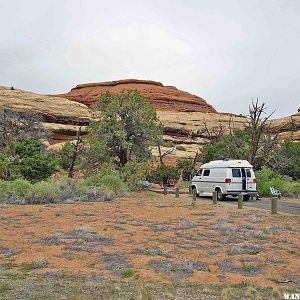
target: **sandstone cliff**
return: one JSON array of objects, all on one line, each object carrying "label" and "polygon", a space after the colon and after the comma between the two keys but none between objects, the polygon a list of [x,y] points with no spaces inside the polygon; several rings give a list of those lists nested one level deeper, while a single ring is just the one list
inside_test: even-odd
[{"label": "sandstone cliff", "polygon": [[[208,136],[204,129],[204,123],[211,132],[214,127],[222,126],[228,132],[229,126],[236,128],[243,128],[248,119],[244,116],[227,113],[218,113],[208,104],[201,98],[182,91],[178,91],[176,88],[164,87],[159,83],[153,83],[154,88],[149,90],[149,81],[145,82],[138,83],[140,87],[146,85],[147,95],[151,95],[154,105],[157,109],[158,116],[164,127],[164,139],[174,144],[176,148],[174,152],[167,158],[172,161],[179,157],[193,157],[202,145],[209,142]],[[6,87],[0,87],[0,107],[5,106],[17,111],[31,111],[43,116],[44,121],[42,125],[52,131],[49,142],[53,148],[59,148],[66,140],[73,140],[79,127],[82,128],[83,134],[87,133],[86,125],[94,118],[89,108],[84,104],[77,102],[81,101],[90,105],[94,100],[85,101],[92,98],[89,93],[86,94],[82,93],[80,100],[78,92],[85,88],[90,89],[91,84],[87,84],[76,90],[76,88],[67,94],[69,99],[60,97],[49,96],[18,90],[12,90]],[[271,121],[273,128],[280,130],[280,138],[290,138],[295,141],[300,141],[300,111],[289,117],[277,119]],[[152,91],[157,87],[163,88],[161,91],[161,98],[167,99],[167,105],[163,106],[161,101],[154,97]],[[182,97],[179,105],[177,101],[172,102],[170,91],[176,91]],[[119,84],[112,85],[110,82],[106,84],[101,84],[105,92],[105,86],[111,87],[114,86],[123,91]],[[194,99],[193,105],[182,96],[187,94]],[[93,93],[95,99],[99,90],[99,84],[95,84],[97,89]],[[69,100],[74,96],[76,101]],[[157,154],[156,148],[152,153]],[[166,92],[165,97],[163,92]],[[196,111],[191,111],[195,108]]]},{"label": "sandstone cliff", "polygon": [[137,90],[154,106],[157,111],[190,112],[216,112],[216,110],[202,98],[180,90],[175,87],[169,86],[163,86],[163,84],[158,82],[145,80],[128,79],[122,80],[108,82],[90,83],[78,85],[69,92],[65,94],[61,94],[57,96],[80,102],[89,106],[95,103],[97,97],[102,93],[109,92],[114,94],[119,93],[125,90]]},{"label": "sandstone cliff", "polygon": [[69,140],[74,138],[79,127],[82,127],[83,133],[92,117],[89,108],[83,104],[57,97],[42,95],[17,89],[12,90],[6,87],[0,86],[0,107],[6,107],[19,112],[33,112],[43,117],[43,126],[48,129],[50,129],[52,133],[49,142],[53,144],[63,141]]}]

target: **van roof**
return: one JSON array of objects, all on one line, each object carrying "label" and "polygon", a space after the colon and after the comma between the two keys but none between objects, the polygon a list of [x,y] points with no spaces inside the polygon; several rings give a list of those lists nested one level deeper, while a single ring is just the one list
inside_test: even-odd
[{"label": "van roof", "polygon": [[226,168],[243,167],[252,168],[253,166],[246,160],[214,160],[216,161],[211,161],[208,163],[203,164],[201,167],[201,169],[206,168]]}]

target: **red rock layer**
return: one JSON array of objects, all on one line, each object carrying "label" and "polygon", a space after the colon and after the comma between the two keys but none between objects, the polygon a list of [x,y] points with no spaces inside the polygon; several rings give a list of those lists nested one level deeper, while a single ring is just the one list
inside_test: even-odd
[{"label": "red rock layer", "polygon": [[175,87],[169,86],[164,86],[159,82],[144,80],[126,79],[124,80],[82,84],[78,85],[69,92],[65,94],[55,95],[57,96],[80,102],[89,106],[95,103],[97,97],[102,93],[109,92],[114,94],[119,93],[125,90],[139,90],[144,96],[158,111],[199,112],[216,112],[216,110],[202,98],[180,90]]}]

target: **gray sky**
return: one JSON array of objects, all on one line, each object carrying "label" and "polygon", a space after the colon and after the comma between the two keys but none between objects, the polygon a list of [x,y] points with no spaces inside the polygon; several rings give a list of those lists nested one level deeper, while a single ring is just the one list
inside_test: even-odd
[{"label": "gray sky", "polygon": [[267,102],[269,111],[276,109],[275,117],[293,114],[300,105],[300,0],[153,0],[112,1],[91,0],[0,0],[0,85],[13,86],[27,90],[43,93],[55,93],[66,92],[79,83],[103,81],[131,78],[156,80],[203,97],[219,111],[239,113],[246,113],[250,100],[257,97]]}]

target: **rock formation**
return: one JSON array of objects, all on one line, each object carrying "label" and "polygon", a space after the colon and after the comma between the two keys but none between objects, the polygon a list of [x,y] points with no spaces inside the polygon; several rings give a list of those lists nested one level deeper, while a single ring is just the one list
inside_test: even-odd
[{"label": "rock formation", "polygon": [[[57,97],[37,94],[20,90],[12,90],[6,87],[0,87],[0,107],[5,106],[17,111],[28,111],[36,113],[42,116],[44,120],[43,126],[52,132],[49,141],[51,147],[58,149],[62,143],[68,140],[73,140],[79,127],[81,127],[83,134],[87,133],[87,126],[90,121],[94,119],[90,109],[85,104],[91,105],[95,100],[98,94],[107,90],[116,93],[129,88],[129,87],[139,89],[154,106],[156,108],[158,116],[164,127],[164,140],[171,142],[175,145],[175,150],[168,158],[171,162],[175,161],[177,157],[193,157],[202,145],[209,142],[208,136],[204,129],[204,122],[209,130],[220,125],[228,132],[229,126],[236,128],[242,128],[248,120],[244,116],[227,113],[218,113],[208,104],[201,98],[179,90],[173,87],[165,87],[161,84],[156,82],[131,80],[104,83],[79,85],[68,93]],[[288,138],[300,142],[300,111],[289,117],[277,119],[271,121],[273,129],[280,130],[279,137],[283,139]],[[155,148],[152,153],[156,154]]]},{"label": "rock formation", "polygon": [[52,132],[49,142],[53,144],[64,141],[69,140],[74,138],[79,127],[82,127],[83,133],[91,119],[91,113],[87,106],[83,104],[61,98],[51,96],[47,96],[21,90],[17,89],[11,89],[6,87],[0,86],[0,107],[6,107],[12,110],[22,112],[30,112],[35,113],[42,117],[43,121],[43,126]]},{"label": "rock formation", "polygon": [[216,112],[216,110],[202,98],[180,90],[175,87],[169,86],[163,86],[163,84],[159,82],[145,80],[127,79],[125,80],[121,80],[108,82],[90,83],[78,85],[69,92],[65,94],[59,94],[57,96],[80,102],[89,106],[95,103],[97,97],[102,93],[109,92],[114,94],[119,93],[125,90],[139,90],[149,102],[154,106],[157,111],[189,112]]}]

